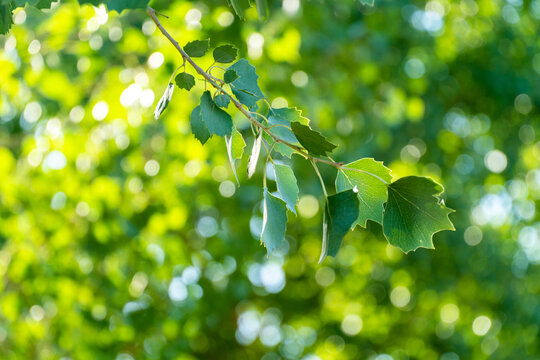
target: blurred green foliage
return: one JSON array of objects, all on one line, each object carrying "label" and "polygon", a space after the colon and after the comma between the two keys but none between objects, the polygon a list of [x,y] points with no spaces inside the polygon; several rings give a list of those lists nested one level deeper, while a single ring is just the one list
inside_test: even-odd
[{"label": "blurred green foliage", "polygon": [[[245,23],[236,19],[224,2],[155,1],[151,4],[171,17],[163,23],[182,45],[193,40],[210,38],[212,46],[232,42],[257,68],[261,87],[276,106],[295,105],[338,146],[336,158],[347,162],[370,155],[392,167],[394,176],[427,175],[446,185],[446,204],[458,211],[451,217],[458,230],[434,235],[436,250],[421,249],[405,255],[385,241],[380,225],[368,222],[368,230],[357,229],[346,237],[338,258],[317,265],[321,244],[321,190],[310,164],[295,159],[294,167],[302,184],[298,218],[289,219],[287,243],[271,258],[253,235],[261,229],[261,170],[249,181],[245,174],[246,158],[238,174],[242,187],[236,187],[223,140],[214,137],[203,147],[190,133],[189,116],[204,88],[200,81],[190,93],[177,90],[161,120],[153,121],[153,109],[181,59],[142,11],[114,13],[68,1],[44,13],[30,7],[16,10],[10,35],[0,37],[0,358],[5,359],[348,359],[539,359],[540,228],[536,208],[540,193],[540,144],[537,140],[540,68],[540,1],[502,0],[406,2],[380,1],[368,8],[355,0],[273,2],[268,21],[259,22],[255,9],[247,10]],[[334,183],[335,171],[321,167],[329,189]],[[250,125],[237,113],[234,122],[244,130]],[[213,61],[209,54],[199,60],[207,68]]]}]

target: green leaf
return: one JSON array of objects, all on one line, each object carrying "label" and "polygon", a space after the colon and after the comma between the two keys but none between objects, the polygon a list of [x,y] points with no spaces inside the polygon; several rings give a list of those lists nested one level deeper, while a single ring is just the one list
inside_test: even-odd
[{"label": "green leaf", "polygon": [[231,89],[234,94],[241,103],[247,106],[251,109],[256,109],[257,103],[258,100],[264,97],[257,83],[258,76],[255,71],[255,69],[246,59],[240,59],[226,70],[234,70],[239,77],[235,80],[231,82]]},{"label": "green leaf", "polygon": [[[34,6],[39,9],[50,9],[52,4],[52,2],[56,2],[56,0],[35,0],[36,4],[32,6]],[[148,3],[148,1],[145,2]],[[143,6],[146,7],[146,6],[147,5]]]},{"label": "green leaf", "polygon": [[234,70],[230,69],[224,73],[224,79],[225,83],[230,83],[234,81],[239,78],[238,74]]},{"label": "green leaf", "polygon": [[212,98],[210,91],[205,91],[201,98],[201,111],[202,119],[206,125],[210,133],[211,134],[215,134],[219,136],[230,135],[232,131],[232,119],[230,115],[215,104]]},{"label": "green leaf", "polygon": [[296,214],[296,209],[295,207],[298,201],[299,188],[298,187],[296,178],[293,171],[290,166],[282,164],[274,164],[275,175],[277,187],[282,199],[284,200],[289,210]]},{"label": "green leaf", "polygon": [[[277,109],[271,108],[268,115],[268,121],[269,125],[273,126],[271,130],[273,134],[288,142],[299,146],[300,144],[294,134],[286,127],[290,127],[292,122],[299,122],[306,125],[309,123],[309,119],[301,116],[301,111],[296,108],[281,108]],[[294,151],[289,147],[281,143],[276,143],[274,149],[283,155],[290,158]]]},{"label": "green leaf", "polygon": [[268,7],[267,0],[255,0],[257,12],[260,19],[266,19],[268,16]]},{"label": "green leaf", "polygon": [[251,6],[249,2],[249,0],[228,0],[228,1],[233,9],[239,18],[244,19],[245,17],[245,11]]},{"label": "green leaf", "polygon": [[339,170],[336,180],[336,191],[341,192],[356,187],[358,191],[357,195],[359,200],[359,216],[353,225],[353,228],[358,225],[366,227],[367,220],[372,220],[382,224],[383,217],[384,203],[387,201],[388,195],[387,185],[392,181],[391,171],[380,162],[376,161],[372,158],[364,158],[348,164],[344,165],[343,169]]},{"label": "green leaf", "polygon": [[191,88],[195,85],[195,77],[190,74],[183,72],[184,73],[179,73],[175,78],[176,85],[181,89],[185,89],[190,92]]},{"label": "green leaf", "polygon": [[263,222],[261,236],[261,241],[267,249],[268,253],[270,253],[277,249],[281,244],[285,237],[286,230],[287,216],[286,214],[287,208],[284,202],[280,199],[270,194],[265,186],[264,190],[263,213]]},{"label": "green leaf", "polygon": [[13,6],[9,3],[1,3],[0,6],[0,34],[7,34],[13,23],[12,16],[12,12]]},{"label": "green leaf", "polygon": [[200,57],[204,56],[207,51],[209,47],[209,41],[208,39],[206,40],[195,40],[190,42],[184,46],[184,51],[191,57]]},{"label": "green leaf", "polygon": [[108,1],[107,6],[109,10],[115,10],[119,13],[126,9],[145,9],[149,2],[149,0],[112,0]]},{"label": "green leaf", "polygon": [[[109,1],[101,0],[79,0],[79,4],[91,4],[97,6],[100,4],[105,4],[109,10],[114,10],[120,13],[126,9],[145,9],[149,2],[149,0],[107,0]],[[38,2],[42,2],[45,0],[33,0]]]},{"label": "green leaf", "polygon": [[225,140],[229,161],[234,174],[238,184],[239,182],[236,170],[235,163],[235,159],[241,159],[243,155],[244,149],[247,146],[242,136],[234,126],[231,136],[225,136]]},{"label": "green leaf", "polygon": [[291,128],[294,134],[302,146],[306,149],[311,153],[315,155],[320,155],[325,156],[336,148],[337,146],[327,141],[327,139],[318,132],[312,130],[309,126],[301,124],[300,122],[291,122]]},{"label": "green leaf", "polygon": [[262,130],[257,137],[255,139],[252,147],[252,151],[248,161],[248,165],[247,170],[248,178],[251,178],[255,172],[259,156],[262,143]]},{"label": "green leaf", "polygon": [[211,136],[211,135],[207,127],[202,118],[201,113],[201,107],[197,105],[193,110],[191,114],[190,121],[192,132],[196,139],[200,141],[203,146]]},{"label": "green leaf", "polygon": [[231,45],[222,45],[213,50],[213,54],[214,60],[219,63],[229,63],[233,62],[236,58],[237,57],[238,49]]},{"label": "green leaf", "polygon": [[145,9],[149,2],[149,0],[112,0],[108,1],[107,6],[109,10],[115,10],[119,13],[126,9]]},{"label": "green leaf", "polygon": [[[13,3],[14,3],[16,7],[23,7],[27,4],[37,8],[38,9],[48,9],[51,7],[51,3],[55,0],[14,0]],[[6,1],[5,0],[2,2],[6,3]]]},{"label": "green leaf", "polygon": [[374,0],[360,0],[360,2],[361,4],[366,5],[373,6],[374,4]]},{"label": "green leaf", "polygon": [[154,118],[157,120],[163,112],[168,106],[172,97],[174,90],[174,85],[173,83],[169,83],[164,93],[158,102],[155,109],[154,114]]},{"label": "green leaf", "polygon": [[222,94],[215,96],[215,100],[214,98],[216,105],[217,105],[222,108],[227,108],[230,102],[230,98],[227,95]]},{"label": "green leaf", "polygon": [[325,259],[327,255],[335,257],[338,252],[344,237],[347,233],[353,223],[358,217],[359,212],[358,207],[358,199],[356,193],[351,189],[327,197],[325,212],[323,218],[323,239],[321,255],[319,260],[319,264]]},{"label": "green leaf", "polygon": [[107,0],[78,0],[78,1],[80,5],[89,4],[95,6],[99,6],[99,4],[106,4],[107,2]]},{"label": "green leaf", "polygon": [[245,141],[243,137],[239,131],[235,128],[233,129],[232,138],[232,147],[231,145],[232,153],[232,158],[235,159],[241,159],[243,156],[246,145]]},{"label": "green leaf", "polygon": [[456,230],[448,216],[453,210],[446,207],[439,197],[443,190],[441,185],[429,178],[412,176],[408,176],[397,180],[388,186],[388,198],[383,217],[383,231],[390,244],[399,247],[402,251],[407,252],[421,247],[434,249],[432,238],[434,233],[445,230]]}]

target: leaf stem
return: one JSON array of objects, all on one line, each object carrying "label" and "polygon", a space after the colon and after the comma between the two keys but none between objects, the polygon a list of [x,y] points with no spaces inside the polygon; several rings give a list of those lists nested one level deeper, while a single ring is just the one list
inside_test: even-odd
[{"label": "leaf stem", "polygon": [[272,152],[276,143],[274,141],[272,144],[269,150],[268,149],[266,146],[265,141],[262,142],[262,143],[265,148],[266,154],[267,152],[267,157],[266,162],[268,162],[270,160],[272,164],[274,163],[272,158],[271,155]]},{"label": "leaf stem", "polygon": [[211,65],[207,71],[210,72],[215,68],[222,69],[220,70],[226,71],[226,69],[219,65],[216,65],[215,62],[212,66]]},{"label": "leaf stem", "polygon": [[275,124],[267,127],[269,128],[267,129],[271,129],[277,127],[282,127],[288,129],[290,131],[292,131],[291,128],[283,124]]},{"label": "leaf stem", "polygon": [[268,119],[263,115],[257,112],[250,112],[250,114],[258,115],[259,116],[264,119],[264,120],[268,122]]},{"label": "leaf stem", "polygon": [[310,163],[312,164],[317,175],[320,181],[322,190],[326,200],[328,197],[327,191],[323,180],[318,168],[315,163],[312,159],[310,159]]}]

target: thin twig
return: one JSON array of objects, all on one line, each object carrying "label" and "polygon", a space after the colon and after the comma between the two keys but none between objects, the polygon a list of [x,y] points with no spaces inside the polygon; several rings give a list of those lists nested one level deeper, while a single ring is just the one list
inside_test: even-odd
[{"label": "thin twig", "polygon": [[318,168],[315,163],[311,158],[310,161],[310,162],[313,166],[317,176],[319,178],[321,185],[322,190],[326,200],[328,197],[327,191],[323,180]]},{"label": "thin twig", "polygon": [[169,16],[166,15],[156,10],[154,10],[156,14],[157,14],[164,17],[165,18],[169,19]]}]

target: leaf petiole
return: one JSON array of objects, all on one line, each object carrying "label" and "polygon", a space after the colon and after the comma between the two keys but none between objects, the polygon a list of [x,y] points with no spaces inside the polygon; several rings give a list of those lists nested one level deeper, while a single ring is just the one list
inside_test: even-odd
[{"label": "leaf petiole", "polygon": [[310,162],[314,168],[315,171],[320,181],[321,187],[326,200],[327,201],[328,196],[326,188],[323,180],[318,168],[315,163],[311,158],[310,160]]}]

